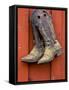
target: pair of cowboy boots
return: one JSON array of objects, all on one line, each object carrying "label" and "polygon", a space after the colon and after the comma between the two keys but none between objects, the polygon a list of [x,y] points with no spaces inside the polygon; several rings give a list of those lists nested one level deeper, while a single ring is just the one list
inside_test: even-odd
[{"label": "pair of cowboy boots", "polygon": [[37,62],[38,64],[42,63],[46,63],[52,61],[54,59],[55,55],[57,56],[61,55],[62,51],[62,50],[61,46],[56,38],[53,25],[52,22],[52,18],[46,10],[42,9],[37,9],[33,11],[31,19],[32,25],[33,34],[35,39],[35,45],[31,51],[28,55],[22,58],[22,61],[30,63]]}]

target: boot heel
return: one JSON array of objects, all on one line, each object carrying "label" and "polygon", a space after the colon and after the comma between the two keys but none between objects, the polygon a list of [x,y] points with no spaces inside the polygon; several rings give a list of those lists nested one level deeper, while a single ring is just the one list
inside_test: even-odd
[{"label": "boot heel", "polygon": [[59,56],[62,54],[62,49],[58,49],[60,50],[56,50],[56,55]]}]

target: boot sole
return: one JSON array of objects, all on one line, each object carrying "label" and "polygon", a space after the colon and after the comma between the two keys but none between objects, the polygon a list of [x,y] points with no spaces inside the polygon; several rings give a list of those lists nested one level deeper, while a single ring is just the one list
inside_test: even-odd
[{"label": "boot sole", "polygon": [[29,63],[34,63],[38,61],[36,59],[36,61],[32,59],[25,59],[23,60],[22,61],[22,62]]}]

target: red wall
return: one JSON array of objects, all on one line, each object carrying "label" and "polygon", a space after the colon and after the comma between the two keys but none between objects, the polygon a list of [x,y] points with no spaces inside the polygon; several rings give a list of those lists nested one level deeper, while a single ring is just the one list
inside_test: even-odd
[{"label": "red wall", "polygon": [[[61,56],[57,57],[51,62],[47,64],[37,65],[36,63],[30,64],[26,64],[28,63],[21,62],[21,57],[22,57],[28,54],[31,50],[34,44],[33,43],[33,38],[32,29],[31,22],[29,22],[30,20],[31,15],[32,9],[18,8],[18,80],[16,81],[22,82],[31,81],[46,80],[54,80],[65,79],[65,58],[64,60],[65,56],[65,53],[62,54]],[[48,11],[52,16],[54,26],[56,35],[63,49],[64,53],[65,51],[65,35],[64,37],[65,33],[65,12],[60,10],[61,11],[57,10],[48,10]]]}]

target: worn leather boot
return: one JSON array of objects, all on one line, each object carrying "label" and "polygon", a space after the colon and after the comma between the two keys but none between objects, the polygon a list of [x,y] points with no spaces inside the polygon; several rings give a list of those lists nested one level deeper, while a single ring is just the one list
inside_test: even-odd
[{"label": "worn leather boot", "polygon": [[44,52],[44,48],[42,48],[38,49],[35,45],[34,47],[30,53],[26,56],[22,58],[22,61],[30,63],[37,62],[42,56]]},{"label": "worn leather boot", "polygon": [[[35,17],[35,13],[37,16],[36,11],[33,15],[32,13],[31,21],[33,34],[35,41],[35,45],[30,53],[26,56],[22,58],[22,61],[30,63],[36,62],[40,59],[44,52],[44,50],[43,41],[39,32],[36,26],[36,24],[38,24],[38,21],[37,23],[35,22],[37,19]],[[33,18],[33,16],[34,16],[34,17]]]},{"label": "worn leather boot", "polygon": [[62,51],[62,49],[58,41],[56,39],[54,46],[53,47],[49,46],[45,47],[45,51],[43,56],[38,62],[38,64],[45,63],[47,63],[53,60],[56,54],[57,56],[61,55]]}]

